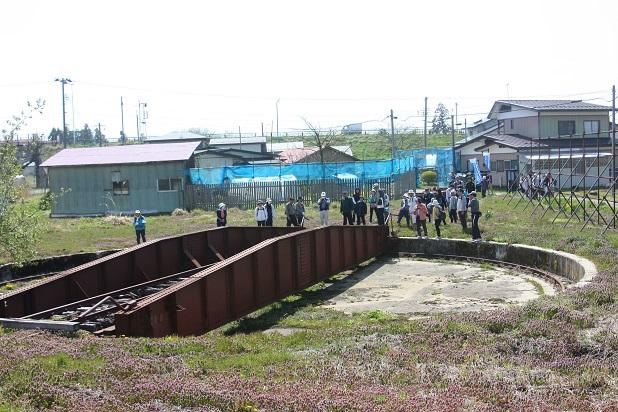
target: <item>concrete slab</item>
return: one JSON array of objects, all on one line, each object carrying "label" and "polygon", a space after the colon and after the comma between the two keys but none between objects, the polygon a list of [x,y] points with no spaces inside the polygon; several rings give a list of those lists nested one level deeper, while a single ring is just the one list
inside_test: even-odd
[{"label": "concrete slab", "polygon": [[379,260],[358,271],[354,274],[330,286],[330,292],[342,292],[325,303],[329,307],[349,313],[374,310],[378,310],[414,316],[448,312],[475,311],[488,310],[515,305],[537,298],[544,294],[550,295],[556,292],[548,282],[524,273],[516,273],[509,269],[491,266],[449,261],[421,260],[406,258],[388,258]]}]

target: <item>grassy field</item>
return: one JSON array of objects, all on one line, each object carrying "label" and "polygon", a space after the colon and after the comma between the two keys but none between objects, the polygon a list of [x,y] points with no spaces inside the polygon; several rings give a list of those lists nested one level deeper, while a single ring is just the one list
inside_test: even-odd
[{"label": "grassy field", "polygon": [[[349,274],[334,275],[331,279],[203,336],[188,338],[170,337],[162,339],[95,338],[86,333],[66,336],[41,332],[0,330],[0,411],[38,410],[173,411],[217,410],[246,411],[266,410],[373,411],[425,411],[618,410],[618,233],[612,232],[602,236],[596,227],[581,232],[577,226],[550,225],[551,218],[540,219],[521,207],[514,211],[498,196],[481,200],[481,227],[485,239],[529,244],[558,249],[586,256],[597,264],[601,272],[590,285],[539,299],[522,306],[488,312],[444,315],[412,320],[378,311],[349,315],[319,305],[332,296],[328,286]],[[59,248],[48,244],[61,241],[67,251],[133,243],[131,226],[113,225],[104,219],[52,220],[42,253]],[[148,230],[152,237],[212,226],[213,213],[195,213],[184,216],[149,217]],[[252,224],[250,212],[231,210],[230,223]],[[457,224],[445,227],[444,237],[468,237]],[[409,229],[395,227],[399,235],[410,235]]]},{"label": "grassy field", "polygon": [[[375,159],[385,159],[390,158],[392,153],[390,135],[388,134],[373,134],[369,135],[335,135],[330,142],[330,145],[347,145],[351,146],[354,156],[362,160]],[[396,134],[396,146],[398,150],[409,150],[423,147],[423,138],[422,134]],[[427,138],[427,148],[440,147],[450,147],[452,143],[452,139],[450,135],[429,134]],[[305,147],[316,146],[315,140],[310,136],[301,136],[274,138],[273,143],[289,141],[303,141]],[[457,135],[455,137],[456,141],[462,138]],[[270,137],[266,139],[270,143]]]}]

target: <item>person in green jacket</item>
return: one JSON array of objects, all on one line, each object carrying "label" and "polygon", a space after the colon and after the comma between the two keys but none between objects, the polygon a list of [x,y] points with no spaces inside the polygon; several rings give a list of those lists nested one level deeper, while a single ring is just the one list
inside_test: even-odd
[{"label": "person in green jacket", "polygon": [[355,224],[353,222],[352,213],[354,209],[354,203],[352,198],[348,197],[347,191],[342,192],[343,196],[341,202],[340,211],[343,216],[343,225],[347,225],[347,224],[351,225]]}]

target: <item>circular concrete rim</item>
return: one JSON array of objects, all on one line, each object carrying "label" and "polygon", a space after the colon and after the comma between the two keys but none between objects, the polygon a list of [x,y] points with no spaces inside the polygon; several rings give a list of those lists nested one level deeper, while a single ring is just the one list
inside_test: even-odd
[{"label": "circular concrete rim", "polygon": [[[586,258],[566,252],[529,245],[489,241],[473,242],[470,240],[451,238],[433,239],[420,239],[413,237],[400,237],[399,240],[403,240],[421,242],[452,242],[481,245],[498,246],[507,248],[514,247],[531,250],[539,251],[549,255],[554,255],[559,256],[578,265],[583,270],[583,274],[578,280],[566,285],[566,289],[578,287],[582,287],[590,283],[598,273],[596,266],[593,262]],[[536,268],[525,263],[514,262],[510,262],[533,268]],[[552,273],[563,278],[570,278],[562,273]],[[505,261],[499,256],[495,256],[494,259]],[[548,270],[545,268],[539,268],[537,269]],[[406,252],[398,249],[399,252]],[[469,256],[473,258],[476,256]],[[432,255],[426,255],[429,257]]]}]

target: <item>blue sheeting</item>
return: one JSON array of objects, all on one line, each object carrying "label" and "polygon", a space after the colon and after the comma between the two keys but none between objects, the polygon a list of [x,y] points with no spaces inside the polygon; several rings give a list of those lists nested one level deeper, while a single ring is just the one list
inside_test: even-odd
[{"label": "blue sheeting", "polygon": [[288,181],[293,180],[313,180],[325,178],[330,179],[334,178],[347,179],[353,178],[364,179],[382,178],[427,168],[431,168],[437,170],[439,185],[445,185],[452,168],[453,159],[452,149],[422,149],[410,151],[400,151],[395,159],[334,163],[302,163],[275,165],[259,165],[237,166],[210,168],[193,168],[188,170],[192,184],[222,184],[226,182],[269,181],[279,179]]}]

